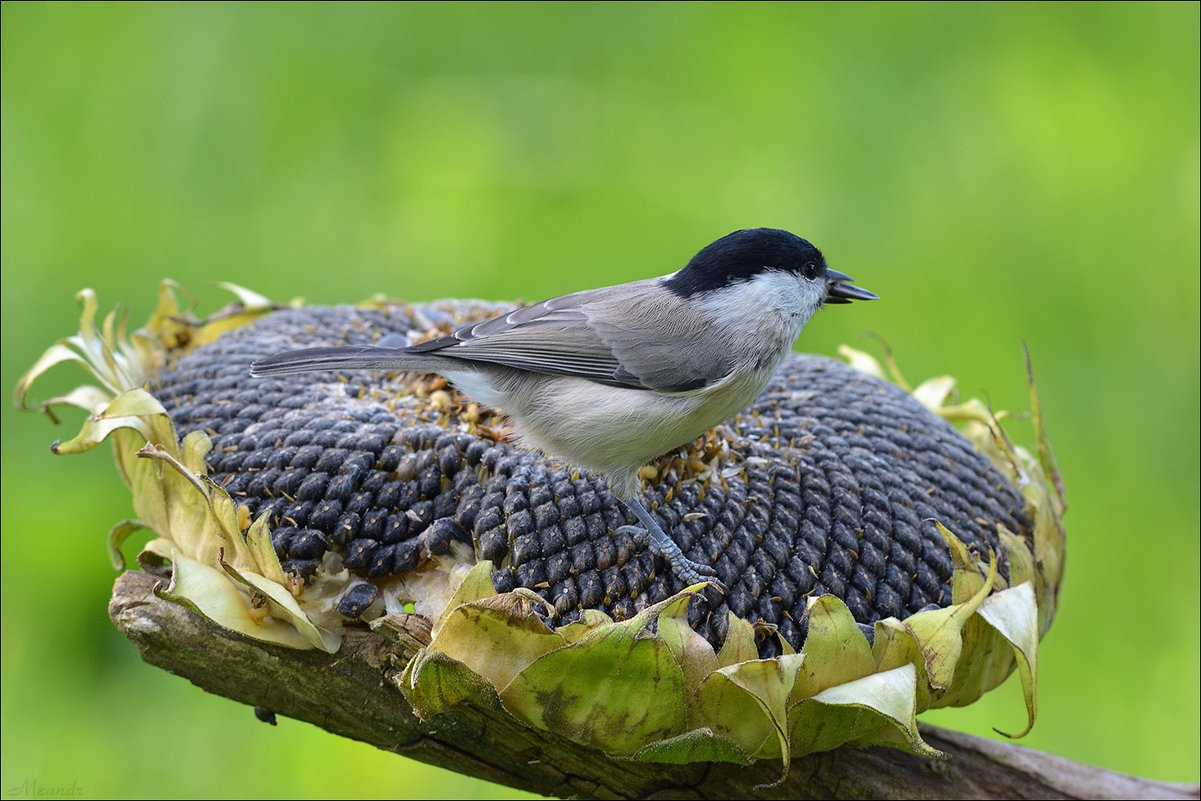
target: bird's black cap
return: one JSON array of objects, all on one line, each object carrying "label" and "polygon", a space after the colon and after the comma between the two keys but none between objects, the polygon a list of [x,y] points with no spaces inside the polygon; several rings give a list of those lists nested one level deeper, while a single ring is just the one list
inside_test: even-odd
[{"label": "bird's black cap", "polygon": [[684,297],[725,287],[738,282],[748,280],[768,270],[775,270],[799,273],[812,271],[815,275],[826,271],[825,261],[820,251],[809,242],[787,231],[768,228],[738,230],[715,241],[698,252],[684,268],[665,281],[665,285],[675,293]]}]

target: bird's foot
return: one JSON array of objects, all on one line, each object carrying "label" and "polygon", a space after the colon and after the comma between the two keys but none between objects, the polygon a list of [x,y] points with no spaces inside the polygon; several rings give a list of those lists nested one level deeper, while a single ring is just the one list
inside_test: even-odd
[{"label": "bird's foot", "polygon": [[667,538],[665,547],[659,544],[653,532],[641,526],[628,525],[617,528],[616,532],[632,534],[640,545],[648,545],[657,553],[667,560],[675,574],[688,586],[704,582],[708,582],[724,592],[725,587],[716,577],[715,568],[688,559],[673,541]]},{"label": "bird's foot", "polygon": [[616,531],[633,534],[639,542],[645,543],[649,542],[651,548],[667,560],[675,574],[687,585],[691,585],[707,582],[723,593],[727,592],[724,584],[716,578],[717,572],[712,566],[695,562],[687,558],[677,544],[650,516],[635,498],[628,504],[643,525],[639,526],[628,525],[619,527]]}]

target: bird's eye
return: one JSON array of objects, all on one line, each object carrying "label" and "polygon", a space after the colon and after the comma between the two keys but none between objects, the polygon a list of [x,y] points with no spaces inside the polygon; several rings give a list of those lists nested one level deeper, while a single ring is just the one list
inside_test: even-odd
[{"label": "bird's eye", "polygon": [[819,266],[816,262],[810,261],[803,264],[801,268],[801,273],[806,279],[813,280],[819,277],[821,270]]}]

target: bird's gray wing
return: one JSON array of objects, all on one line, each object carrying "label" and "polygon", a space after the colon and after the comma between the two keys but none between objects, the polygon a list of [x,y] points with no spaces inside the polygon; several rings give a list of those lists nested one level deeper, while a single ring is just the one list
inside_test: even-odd
[{"label": "bird's gray wing", "polygon": [[574,376],[613,386],[669,392],[696,389],[723,377],[730,371],[724,359],[700,358],[687,337],[664,344],[656,332],[656,322],[665,310],[650,309],[638,315],[619,305],[629,302],[630,292],[614,293],[611,287],[557,297],[480,322],[463,326],[450,335],[409,347],[407,351],[495,364],[547,374]]}]

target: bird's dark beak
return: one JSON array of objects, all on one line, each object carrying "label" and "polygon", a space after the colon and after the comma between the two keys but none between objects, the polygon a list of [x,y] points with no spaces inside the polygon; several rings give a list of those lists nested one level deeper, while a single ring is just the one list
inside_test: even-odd
[{"label": "bird's dark beak", "polygon": [[848,303],[854,300],[865,300],[880,299],[877,295],[865,289],[852,285],[852,278],[838,271],[831,269],[827,269],[827,277],[828,281],[826,303]]}]

